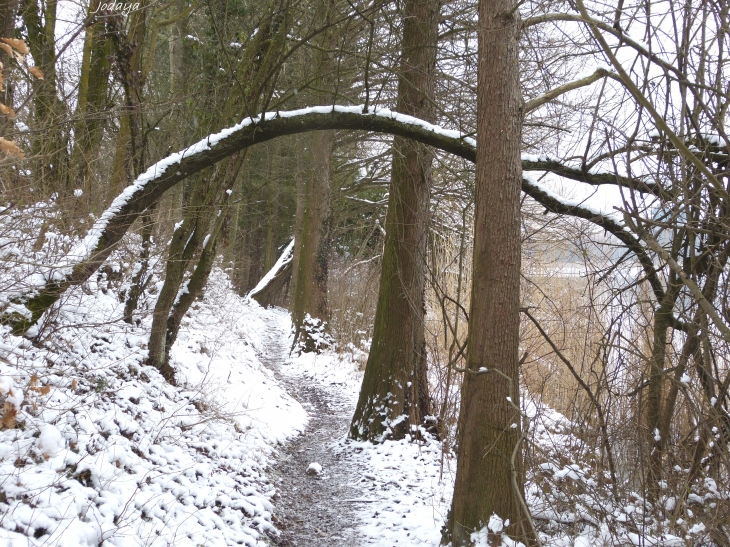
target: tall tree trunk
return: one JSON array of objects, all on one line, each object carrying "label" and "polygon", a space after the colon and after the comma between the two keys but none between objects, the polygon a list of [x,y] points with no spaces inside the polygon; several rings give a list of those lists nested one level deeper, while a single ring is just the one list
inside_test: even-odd
[{"label": "tall tree trunk", "polygon": [[268,176],[270,181],[274,181],[268,204],[267,211],[266,245],[264,259],[264,270],[268,272],[273,267],[277,260],[277,244],[276,237],[277,233],[278,215],[279,196],[280,190],[278,182],[281,178],[281,169],[279,168],[280,158],[280,149],[279,142],[275,141],[268,151],[269,155]]},{"label": "tall tree trunk", "polygon": [[654,313],[653,332],[647,392],[647,404],[645,420],[645,433],[647,437],[647,445],[649,449],[648,498],[653,501],[660,494],[659,482],[664,474],[662,469],[665,449],[668,441],[662,434],[661,422],[664,398],[665,370],[668,333],[673,317],[673,310],[676,299],[679,293],[680,285],[669,282],[664,299]]},{"label": "tall tree trunk", "polygon": [[158,368],[168,381],[174,382],[174,372],[166,360],[166,342],[167,324],[170,311],[174,305],[189,262],[203,241],[208,224],[203,218],[207,215],[207,210],[212,204],[210,183],[201,177],[198,181],[194,196],[191,200],[193,204],[186,214],[182,224],[173,234],[166,263],[165,280],[155,305],[148,347],[149,351],[148,360],[149,364]]},{"label": "tall tree trunk", "polygon": [[301,345],[304,351],[315,351],[318,347],[314,340],[306,333],[305,320],[307,316],[324,321],[328,320],[327,290],[331,219],[330,194],[330,182],[331,156],[334,144],[334,131],[317,131],[312,134],[311,143],[312,152],[312,167],[302,195],[297,198],[302,200],[302,221],[301,236],[295,244],[298,248],[293,267],[296,288],[292,296],[291,307],[292,320],[296,330],[295,338]]},{"label": "tall tree trunk", "polygon": [[262,222],[258,215],[254,217],[248,235],[248,248],[247,255],[248,259],[247,268],[247,282],[245,288],[244,294],[253,288],[264,273],[262,269],[263,259],[263,242],[264,232]]},{"label": "tall tree trunk", "polygon": [[234,262],[233,270],[234,274],[234,284],[239,295],[244,296],[250,289],[249,283],[250,241],[251,241],[249,211],[250,207],[247,201],[247,197],[244,195],[239,203],[233,206],[239,208],[239,216],[237,233],[238,245],[238,251],[234,254],[232,258]]},{"label": "tall tree trunk", "polygon": [[169,358],[171,349],[176,339],[183,318],[194,301],[201,297],[206,284],[215,262],[217,241],[228,210],[228,198],[230,194],[224,193],[218,213],[209,232],[203,240],[203,247],[197,265],[193,270],[185,288],[171,308],[167,320],[167,326],[165,344],[165,364],[169,367]]},{"label": "tall tree trunk", "polygon": [[[102,115],[107,106],[107,95],[110,70],[111,41],[107,36],[104,18],[87,27],[83,52],[76,113],[77,119],[74,129],[74,144],[70,160],[67,192],[71,193],[76,188],[83,188],[88,195],[91,190],[86,182],[91,170],[90,158],[95,157],[101,140],[104,123]],[[89,6],[88,12],[90,16],[99,9],[100,0],[95,0]]]},{"label": "tall tree trunk", "polygon": [[35,93],[33,101],[34,111],[33,122],[35,131],[33,135],[34,177],[42,194],[49,195],[54,192],[62,192],[68,159],[67,148],[67,133],[62,122],[66,116],[66,108],[59,98],[56,87],[55,54],[55,33],[57,0],[48,0],[41,5],[35,0],[24,0],[22,7],[22,15],[28,35],[29,47],[33,58],[44,74],[44,80],[34,79],[33,84]]},{"label": "tall tree trunk", "polygon": [[[15,21],[19,7],[19,0],[0,0],[0,37],[15,38]],[[13,108],[13,83],[10,77],[10,58],[5,50],[0,50],[0,63],[2,63],[3,68],[0,72],[3,82],[0,86],[0,102],[8,107]],[[0,114],[0,136],[5,136],[9,133],[13,126],[13,121],[9,116]]]},{"label": "tall tree trunk", "polygon": [[[421,425],[430,411],[430,399],[428,391],[424,329],[425,260],[433,153],[429,147],[397,136],[393,144],[392,175],[386,221],[386,232],[379,291],[372,342],[359,399],[350,432],[352,438],[382,441],[385,437],[402,438],[415,426]],[[398,111],[434,122],[433,95],[438,34],[439,0],[406,0],[404,8],[403,50],[398,93]]]},{"label": "tall tree trunk", "polygon": [[[201,295],[215,259],[216,240],[221,230],[223,219],[218,217],[211,221],[209,217],[211,211],[218,211],[221,216],[234,185],[246,156],[246,151],[231,155],[227,163],[219,165],[206,185],[205,198],[193,197],[181,228],[176,232],[171,245],[164,283],[155,308],[149,346],[149,363],[157,367],[171,383],[174,378],[174,371],[168,362],[170,348],[176,337],[182,318],[192,302]],[[230,94],[223,111],[231,115],[243,108],[256,108],[259,100],[269,98],[273,92],[270,80],[264,79],[261,87],[253,87],[242,97],[235,94]],[[259,59],[243,65],[246,70],[263,69],[279,58],[283,50],[281,40],[263,41],[256,39],[246,50],[245,54],[260,53]],[[199,255],[199,261],[195,269],[187,270],[192,258]],[[191,275],[185,287],[180,287],[187,271]],[[278,37],[286,29],[278,28]]]},{"label": "tall tree trunk", "polygon": [[[290,300],[290,309],[295,331],[294,343],[305,352],[318,351],[321,347],[305,327],[307,317],[327,322],[329,318],[328,301],[327,297],[332,214],[331,207],[331,157],[334,149],[335,137],[334,131],[314,131],[308,142],[311,152],[311,164],[308,177],[302,186],[297,184],[297,214],[302,216],[296,219],[295,248],[293,260],[293,289]],[[331,51],[337,46],[337,35],[331,30],[319,36],[316,44],[318,48],[313,59],[314,73],[319,75],[312,87],[322,90],[313,97],[319,103],[333,102],[336,88],[344,84],[335,75],[335,60]],[[329,0],[318,5],[317,19],[329,22],[336,16],[335,12],[341,7],[338,1]]]},{"label": "tall tree trunk", "polygon": [[153,227],[153,223],[152,214],[157,207],[154,205],[141,216],[142,226],[141,234],[142,240],[140,255],[139,259],[135,267],[135,272],[133,276],[125,304],[123,320],[132,325],[134,312],[137,310],[139,299],[149,279],[148,273]]},{"label": "tall tree trunk", "polygon": [[523,499],[523,479],[521,443],[521,425],[519,385],[520,217],[522,99],[519,82],[517,0],[479,0],[479,24],[477,122],[477,149],[472,287],[467,344],[467,371],[463,379],[456,480],[452,507],[447,529],[454,547],[472,545],[471,534],[486,525],[494,514],[511,523],[506,532],[517,537],[528,537],[526,519],[519,500]]},{"label": "tall tree trunk", "polygon": [[141,133],[142,123],[142,112],[140,106],[144,84],[143,63],[143,48],[147,25],[146,0],[142,8],[131,13],[129,20],[129,33],[125,31],[120,15],[109,15],[108,23],[116,61],[117,75],[124,91],[125,111],[121,117],[109,190],[111,196],[117,195],[130,177],[130,172],[135,177],[139,175],[145,162],[143,141]]},{"label": "tall tree trunk", "polygon": [[[300,245],[296,244],[301,240],[304,217],[305,201],[305,175],[303,172],[303,163],[301,154],[296,154],[296,160],[295,179],[296,203],[294,232],[293,263],[292,269],[295,271],[294,265],[299,265],[300,255]],[[297,291],[297,276],[292,274],[291,287],[290,309],[294,298],[293,296]],[[298,149],[301,149],[304,141],[303,137],[299,136],[296,139]]]},{"label": "tall tree trunk", "polygon": [[170,86],[171,99],[175,102],[182,102],[187,92],[185,73],[185,59],[183,37],[187,34],[188,18],[181,16],[186,9],[184,0],[175,0],[175,15],[177,19],[171,26],[168,46],[169,50]]}]

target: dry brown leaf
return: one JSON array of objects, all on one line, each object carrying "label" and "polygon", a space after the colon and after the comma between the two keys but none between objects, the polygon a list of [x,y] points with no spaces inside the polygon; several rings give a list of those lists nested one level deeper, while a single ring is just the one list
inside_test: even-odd
[{"label": "dry brown leaf", "polygon": [[3,69],[0,69],[0,91],[4,91],[5,90],[4,81],[1,70]]},{"label": "dry brown leaf", "polygon": [[49,394],[51,390],[51,386],[47,385],[40,388],[39,387],[39,391],[42,395],[46,395]]},{"label": "dry brown leaf", "polygon": [[4,104],[0,103],[0,112],[3,114],[8,116],[12,118],[15,117],[15,111],[11,108]]},{"label": "dry brown leaf", "polygon": [[14,51],[14,56],[17,60],[19,64],[24,65],[26,65],[26,61],[25,56],[18,52],[19,51]]},{"label": "dry brown leaf", "polygon": [[0,138],[0,151],[2,151],[9,155],[24,159],[25,157],[22,151],[13,141],[9,141],[1,137]]},{"label": "dry brown leaf", "polygon": [[0,42],[1,41],[8,44],[18,51],[23,54],[29,54],[29,49],[23,40],[11,38],[0,38]]},{"label": "dry brown leaf", "polygon": [[44,75],[41,69],[40,69],[36,66],[31,66],[33,67],[28,67],[28,69],[37,79],[42,80],[44,79]]},{"label": "dry brown leaf", "polygon": [[5,43],[0,43],[0,48],[6,52],[10,58],[13,58],[13,51],[12,47]]},{"label": "dry brown leaf", "polygon": [[16,424],[17,420],[17,410],[15,406],[11,403],[6,401],[4,404],[3,411],[2,422],[1,420],[2,427],[10,429],[14,428]]},{"label": "dry brown leaf", "polygon": [[71,384],[71,389],[75,391],[77,389],[78,383],[76,379],[73,379],[72,383]]},{"label": "dry brown leaf", "polygon": [[33,374],[30,379],[28,386],[28,390],[31,391],[40,391],[41,387],[38,387],[39,381],[38,375],[34,374]]}]

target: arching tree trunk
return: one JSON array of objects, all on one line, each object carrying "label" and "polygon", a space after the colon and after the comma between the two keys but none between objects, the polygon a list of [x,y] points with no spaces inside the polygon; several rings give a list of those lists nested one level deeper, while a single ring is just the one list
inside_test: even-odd
[{"label": "arching tree trunk", "polygon": [[[53,280],[27,290],[22,290],[10,296],[7,305],[0,309],[0,323],[10,325],[15,334],[25,334],[69,288],[82,284],[96,272],[140,215],[163,196],[166,191],[195,174],[240,151],[281,136],[298,134],[323,129],[360,130],[384,133],[406,137],[474,162],[476,158],[474,143],[467,137],[453,136],[425,123],[414,123],[400,119],[390,112],[366,110],[361,108],[330,106],[291,112],[285,117],[268,112],[265,120],[254,124],[250,118],[233,127],[207,137],[186,150],[184,157],[176,153],[161,160],[152,166],[116,198],[88,233],[84,254],[64,257],[66,265]],[[610,217],[596,214],[594,209],[561,201],[525,177],[522,181],[522,190],[551,212],[585,219],[612,234],[636,255],[655,292],[664,294],[651,258],[635,236]],[[521,163],[527,171],[548,171],[572,180],[596,184],[619,181],[633,188],[652,188],[640,181],[611,173],[594,173],[569,166],[553,160],[543,158],[536,160],[526,159]]]},{"label": "arching tree trunk", "polygon": [[[396,137],[393,144],[392,175],[385,228],[386,232],[379,291],[372,342],[359,399],[350,432],[352,438],[380,441],[387,437],[402,438],[416,426],[421,425],[430,411],[424,331],[424,313],[425,260],[429,207],[429,195],[433,154],[430,148],[422,144]],[[408,0],[404,7],[403,51],[398,96],[398,111],[433,122],[434,79],[438,34],[439,4],[437,0]]]},{"label": "arching tree trunk", "polygon": [[506,530],[511,536],[528,537],[527,524],[521,505],[523,485],[519,383],[520,227],[521,142],[522,102],[519,81],[517,4],[515,0],[479,0],[479,13],[477,158],[472,286],[467,344],[467,372],[463,378],[456,481],[453,500],[447,531],[454,547],[473,545],[471,534],[485,526],[493,514],[511,522]]}]

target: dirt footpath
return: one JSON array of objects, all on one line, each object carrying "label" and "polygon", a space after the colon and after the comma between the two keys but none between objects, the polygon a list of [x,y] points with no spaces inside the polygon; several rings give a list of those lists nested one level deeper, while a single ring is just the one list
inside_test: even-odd
[{"label": "dirt footpath", "polygon": [[[362,492],[353,484],[363,475],[356,464],[347,458],[347,451],[338,450],[338,445],[347,435],[353,410],[352,405],[337,394],[336,389],[321,385],[308,378],[291,378],[279,372],[287,357],[286,336],[272,331],[269,357],[263,359],[292,397],[299,401],[311,417],[305,431],[282,448],[277,463],[270,468],[269,475],[278,493],[274,500],[274,523],[281,532],[281,536],[272,540],[275,545],[294,547],[358,546],[362,544],[357,540],[355,510]],[[308,470],[312,463],[320,464],[322,471]]]}]

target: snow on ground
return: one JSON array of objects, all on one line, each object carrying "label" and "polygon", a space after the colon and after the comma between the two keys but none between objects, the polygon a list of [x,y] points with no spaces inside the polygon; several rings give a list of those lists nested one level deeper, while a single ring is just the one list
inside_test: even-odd
[{"label": "snow on ground", "polygon": [[[266,472],[285,441],[304,429],[308,417],[301,405],[287,394],[264,363],[282,360],[281,373],[304,384],[317,385],[355,407],[362,376],[359,355],[327,353],[286,357],[270,337],[277,332],[291,348],[291,325],[286,311],[263,308],[236,295],[223,271],[215,270],[203,301],[196,303],[185,319],[172,355],[179,386],[168,385],[154,368],[145,366],[150,316],[137,325],[121,323],[122,307],[116,287],[104,272],[65,297],[54,321],[41,325],[35,344],[0,327],[0,546],[179,546],[270,545],[268,535],[275,536],[272,500],[277,492]],[[727,487],[708,479],[688,493],[689,506],[675,522],[671,512],[678,502],[669,491],[660,501],[668,517],[660,521],[645,498],[624,488],[615,501],[603,469],[593,467],[597,459],[575,433],[580,429],[550,408],[526,405],[531,421],[527,498],[546,546],[611,545],[711,545],[711,522],[721,518],[728,499]],[[348,441],[342,436],[331,447],[358,472],[350,482],[359,495],[345,502],[355,507],[363,546],[437,545],[450,500],[455,468],[453,454],[442,454],[440,443],[425,435],[423,440],[389,441],[379,445]],[[52,207],[36,206],[29,221],[20,210],[5,214],[0,225],[0,301],[16,289],[16,279],[33,279],[35,269],[51,265],[76,242],[42,227],[56,218]],[[680,482],[689,470],[676,467],[667,473]],[[109,274],[130,266],[111,260]],[[19,236],[41,231],[38,240]]]},{"label": "snow on ground", "polygon": [[[300,405],[286,394],[276,381],[272,372],[261,363],[260,357],[269,351],[266,335],[267,322],[289,320],[278,311],[263,309],[253,301],[237,296],[229,285],[227,276],[220,270],[214,270],[204,301],[193,305],[194,309],[183,320],[187,328],[182,330],[172,352],[172,360],[178,376],[195,385],[205,385],[207,391],[220,404],[224,404],[227,412],[233,414],[239,426],[270,443],[282,443],[293,433],[303,430],[306,420],[306,413]],[[245,368],[239,365],[246,362]]]},{"label": "snow on ground", "polygon": [[405,545],[438,546],[441,540],[441,531],[451,502],[455,464],[452,454],[443,455],[443,476],[441,472],[442,453],[441,444],[426,433],[422,441],[403,440],[386,442],[379,445],[357,442],[342,443],[342,449],[353,451],[355,460],[360,462],[367,470],[357,482],[363,492],[362,497],[374,501],[362,504],[360,513],[363,523],[360,530],[364,537],[363,544],[381,546]]},{"label": "snow on ground", "polygon": [[[320,354],[312,353],[303,353],[298,356],[290,356],[281,368],[281,372],[289,376],[306,381],[312,381],[328,389],[337,390],[338,394],[350,402],[354,411],[358,396],[363,374],[359,369],[359,364],[350,360],[348,355],[340,355],[330,352]],[[288,314],[280,312],[279,319],[287,328],[291,324]]]},{"label": "snow on ground", "polygon": [[119,321],[122,306],[113,291],[102,292],[95,282],[65,301],[55,332],[40,332],[46,340],[37,346],[2,329],[0,343],[4,357],[0,361],[0,393],[4,402],[3,418],[7,428],[0,431],[0,545],[136,546],[141,545],[266,545],[266,533],[275,534],[271,521],[273,488],[265,474],[266,466],[276,454],[276,446],[305,427],[306,414],[299,404],[283,392],[256,356],[266,350],[261,327],[267,314],[258,306],[233,297],[223,272],[217,271],[210,290],[183,330],[172,354],[181,371],[178,388],[167,384],[154,368],[142,365],[146,352],[148,321],[136,328]]},{"label": "snow on ground", "polygon": [[[426,433],[421,441],[406,439],[399,441],[387,441],[379,445],[342,439],[333,447],[351,466],[360,470],[360,475],[352,477],[351,485],[361,492],[358,496],[345,502],[355,504],[360,522],[358,530],[362,537],[361,544],[388,547],[398,545],[439,546],[441,539],[441,531],[451,499],[455,466],[452,453],[443,455],[443,475],[441,444]],[[359,364],[346,355],[327,353],[318,355],[311,353],[289,358],[281,368],[282,373],[307,381],[313,381],[327,389],[334,390],[351,403],[351,414],[354,413],[362,377]]]},{"label": "snow on ground", "polygon": [[[523,400],[524,413],[530,420],[528,439],[531,457],[524,491],[544,547],[569,547],[633,545],[674,547],[713,544],[703,521],[719,518],[727,493],[721,493],[714,481],[696,485],[688,498],[695,501],[686,515],[673,526],[669,519],[657,521],[648,501],[637,493],[621,488],[619,501],[614,500],[608,472],[596,465],[599,459],[575,432],[580,429],[563,415],[533,399],[528,394]],[[454,454],[448,452],[442,455],[442,444],[425,434],[422,441],[408,439],[375,445],[342,439],[333,448],[361,472],[351,482],[361,493],[349,502],[356,504],[362,545],[389,547],[404,545],[439,546],[441,539],[441,532],[451,500],[456,467]],[[354,411],[362,376],[357,363],[347,356],[326,353],[321,355],[309,354],[289,359],[281,371],[304,381],[315,382],[348,398]],[[487,527],[474,536],[478,546],[488,546]],[[669,494],[660,501],[665,506],[676,500]],[[515,544],[504,536],[503,546]],[[678,475],[686,474],[687,470],[677,470]],[[681,537],[674,530],[683,530]]]}]

